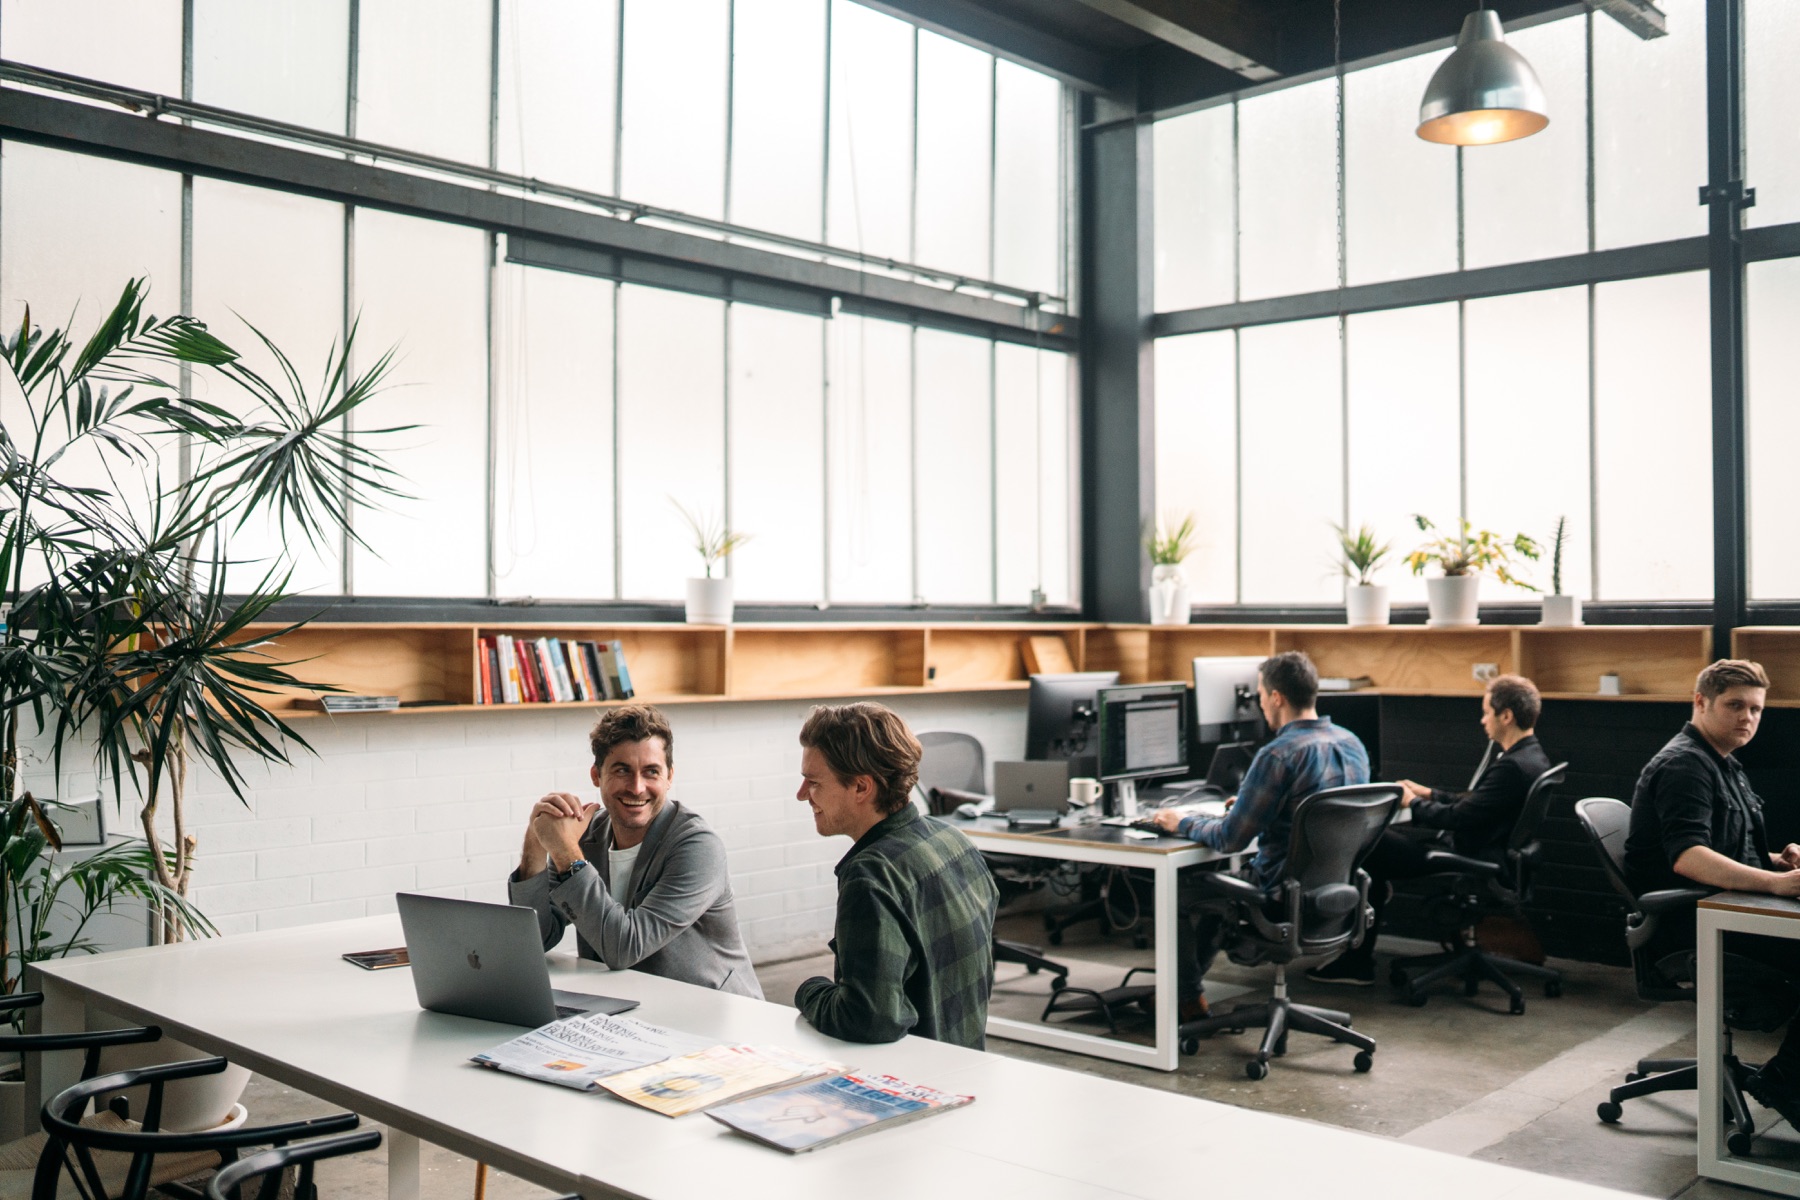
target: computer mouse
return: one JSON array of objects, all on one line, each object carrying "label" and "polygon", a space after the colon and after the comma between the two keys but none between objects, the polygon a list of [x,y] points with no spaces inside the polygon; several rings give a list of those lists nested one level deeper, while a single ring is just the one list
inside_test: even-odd
[{"label": "computer mouse", "polygon": [[963,819],[974,820],[982,814],[978,804],[971,802],[966,802],[959,805],[954,812],[956,816]]}]

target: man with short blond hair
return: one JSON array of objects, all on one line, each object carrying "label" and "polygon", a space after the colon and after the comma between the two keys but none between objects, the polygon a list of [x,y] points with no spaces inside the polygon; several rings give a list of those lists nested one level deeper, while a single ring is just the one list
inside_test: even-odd
[{"label": "man with short blond hair", "polygon": [[818,834],[851,836],[853,844],[835,869],[839,887],[833,952],[834,978],[810,977],[796,990],[795,1005],[820,1032],[848,1041],[889,1043],[909,1033],[978,1049],[984,1047],[987,1006],[994,975],[992,927],[999,896],[984,860],[964,836],[937,819],[921,815],[910,800],[923,750],[902,719],[881,704],[815,706],[800,733],[802,782],[796,798],[810,805]]}]

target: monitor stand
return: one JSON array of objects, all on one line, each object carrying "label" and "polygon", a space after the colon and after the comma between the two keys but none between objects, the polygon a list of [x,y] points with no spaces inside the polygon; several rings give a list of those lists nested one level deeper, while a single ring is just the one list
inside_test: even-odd
[{"label": "monitor stand", "polygon": [[1116,815],[1127,818],[1135,818],[1139,816],[1137,798],[1136,781],[1131,778],[1113,782]]}]

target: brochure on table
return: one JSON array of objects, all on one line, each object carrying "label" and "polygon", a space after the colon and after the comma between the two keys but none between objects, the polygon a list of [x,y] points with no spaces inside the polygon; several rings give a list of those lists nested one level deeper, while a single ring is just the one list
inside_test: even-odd
[{"label": "brochure on table", "polygon": [[974,1096],[950,1094],[885,1075],[846,1074],[736,1102],[710,1110],[707,1115],[745,1136],[790,1153],[801,1153],[827,1146],[873,1130],[910,1121],[971,1103]]}]

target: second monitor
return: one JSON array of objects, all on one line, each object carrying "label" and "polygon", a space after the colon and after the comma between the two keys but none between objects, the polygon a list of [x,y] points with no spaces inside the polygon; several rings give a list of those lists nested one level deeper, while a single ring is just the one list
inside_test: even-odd
[{"label": "second monitor", "polygon": [[1188,744],[1191,694],[1186,684],[1171,683],[1101,689],[1099,693],[1099,779],[1115,784],[1116,811],[1123,816],[1136,816],[1136,780],[1187,775],[1189,767]]}]

